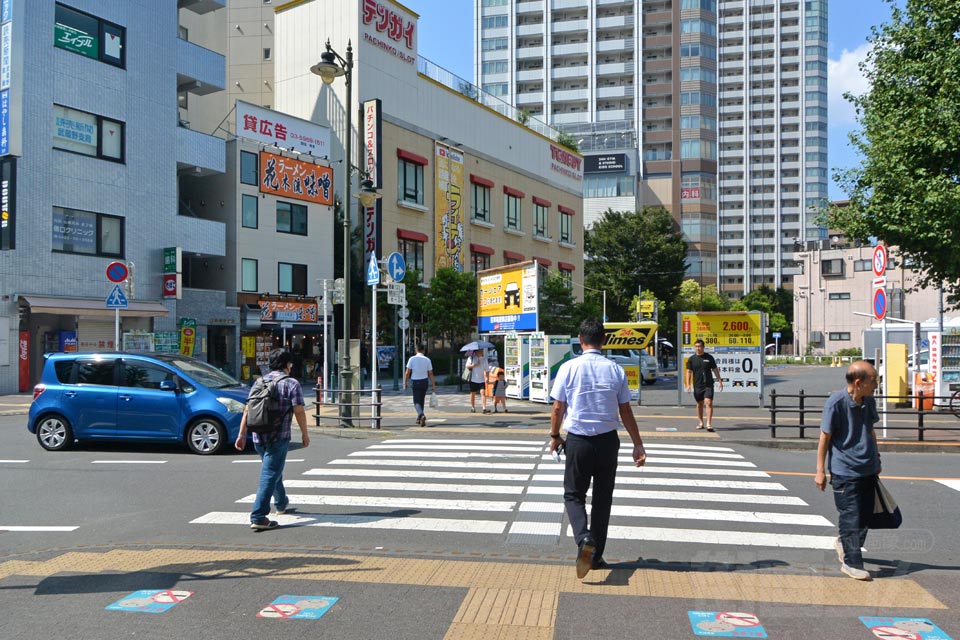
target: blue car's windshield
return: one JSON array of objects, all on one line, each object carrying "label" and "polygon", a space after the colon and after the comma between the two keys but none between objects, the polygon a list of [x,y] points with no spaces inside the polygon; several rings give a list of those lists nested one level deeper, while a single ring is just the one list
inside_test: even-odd
[{"label": "blue car's windshield", "polygon": [[188,375],[198,383],[209,388],[222,388],[242,385],[239,381],[220,370],[205,362],[193,358],[172,356],[167,356],[162,358],[164,362],[179,369]]}]

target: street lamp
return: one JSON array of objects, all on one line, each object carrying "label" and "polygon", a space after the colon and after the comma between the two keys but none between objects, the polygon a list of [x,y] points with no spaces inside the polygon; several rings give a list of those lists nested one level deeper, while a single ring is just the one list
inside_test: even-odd
[{"label": "street lamp", "polygon": [[[345,155],[344,195],[351,194],[351,171],[355,168],[352,164],[352,86],[353,52],[351,43],[348,41],[345,58],[333,49],[328,38],[320,61],[310,68],[311,72],[321,78],[324,84],[331,85],[336,77],[344,76],[346,82],[345,115],[345,129],[342,141]],[[350,347],[351,319],[351,230],[352,224],[350,212],[349,197],[343,198],[343,269],[344,289],[343,304],[344,350],[340,375],[341,380],[340,387],[342,391],[352,389],[352,377]],[[372,180],[362,180],[360,192],[353,194],[365,208],[369,208],[381,195],[375,190]],[[345,413],[341,406],[341,414]]]}]

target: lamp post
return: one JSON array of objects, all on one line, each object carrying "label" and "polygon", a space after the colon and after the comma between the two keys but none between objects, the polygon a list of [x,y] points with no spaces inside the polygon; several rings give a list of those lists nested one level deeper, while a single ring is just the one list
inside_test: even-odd
[{"label": "lamp post", "polygon": [[[348,39],[345,59],[333,49],[328,38],[325,44],[325,50],[321,55],[321,61],[310,67],[311,72],[321,77],[324,84],[330,85],[336,77],[344,76],[346,84],[345,115],[345,129],[343,140],[345,158],[343,210],[343,277],[344,281],[343,318],[344,350],[340,374],[341,381],[340,386],[341,390],[352,390],[352,377],[350,347],[351,321],[351,226],[350,206],[352,158],[352,86],[353,52],[351,43]],[[354,194],[364,206],[369,207],[380,195],[374,190],[372,181],[364,180],[359,194]],[[345,408],[341,406],[341,416]],[[351,414],[348,408],[346,414]]]}]

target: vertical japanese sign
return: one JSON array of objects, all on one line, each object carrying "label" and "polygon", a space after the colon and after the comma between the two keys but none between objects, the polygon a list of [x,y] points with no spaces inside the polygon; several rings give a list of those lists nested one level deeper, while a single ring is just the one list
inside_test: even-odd
[{"label": "vertical japanese sign", "polygon": [[458,150],[436,143],[436,190],[435,194],[436,220],[435,240],[436,250],[436,269],[451,267],[459,272],[463,272],[463,193],[464,189],[463,174],[463,154]]},{"label": "vertical japanese sign", "polygon": [[185,318],[181,318],[179,322],[180,342],[180,347],[179,354],[186,356],[193,356],[196,342],[197,324],[196,319]]},{"label": "vertical japanese sign", "polygon": [[10,143],[10,93],[12,77],[13,44],[12,29],[12,0],[0,0],[0,42],[0,156],[5,156],[11,154]]},{"label": "vertical japanese sign", "polygon": [[182,257],[181,248],[177,247],[169,247],[163,249],[163,298],[170,298],[179,299],[182,297],[181,288],[181,271]]},{"label": "vertical japanese sign", "polygon": [[15,232],[16,222],[16,157],[8,157],[0,159],[0,251],[14,250],[16,243],[16,236]]},{"label": "vertical japanese sign", "polygon": [[[381,100],[373,99],[364,102],[362,106],[363,166],[366,178],[372,181],[374,188],[378,189],[382,187],[382,169],[381,165],[382,153],[382,121]],[[364,235],[364,249],[363,264],[368,264],[371,255],[381,255],[382,215],[381,200],[377,199],[372,207],[360,207],[363,213]]]}]

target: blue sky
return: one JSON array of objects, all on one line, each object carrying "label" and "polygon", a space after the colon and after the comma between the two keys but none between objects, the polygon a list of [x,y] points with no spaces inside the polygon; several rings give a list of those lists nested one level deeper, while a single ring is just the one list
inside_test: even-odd
[{"label": "blue sky", "polygon": [[[849,148],[848,135],[855,125],[853,108],[841,98],[844,92],[862,93],[866,86],[857,65],[865,56],[870,28],[887,20],[890,14],[889,5],[885,0],[830,0],[829,5],[829,96],[830,100],[829,159],[831,178],[834,169],[855,166],[859,159]],[[402,4],[420,15],[418,41],[419,53],[433,62],[466,79],[473,80],[473,0],[401,0]],[[831,181],[829,195],[831,199],[842,199],[847,196]]]}]

